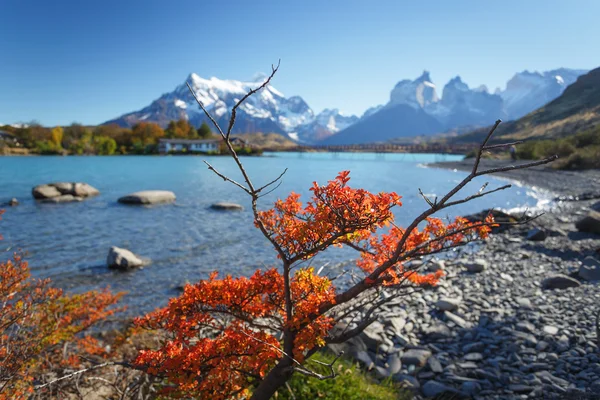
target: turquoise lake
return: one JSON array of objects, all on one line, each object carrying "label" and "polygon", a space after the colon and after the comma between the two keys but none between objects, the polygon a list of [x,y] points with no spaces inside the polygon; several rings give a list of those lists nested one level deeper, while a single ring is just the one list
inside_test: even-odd
[{"label": "turquoise lake", "polygon": [[[208,170],[203,160],[210,162],[215,168],[237,180],[242,180],[232,159],[224,157],[168,156],[131,156],[91,157],[0,157],[0,204],[15,196],[21,203],[16,207],[8,207],[0,224],[2,259],[7,259],[13,251],[23,250],[35,277],[52,278],[54,284],[69,291],[80,291],[109,285],[114,291],[128,291],[124,301],[129,307],[129,314],[138,314],[166,304],[168,298],[177,295],[176,287],[187,281],[193,282],[206,277],[214,269],[223,274],[249,274],[256,269],[276,265],[275,253],[253,225],[249,199],[245,193]],[[430,154],[308,153],[271,153],[261,157],[248,157],[242,159],[256,186],[267,183],[288,167],[280,187],[261,201],[261,208],[267,208],[279,197],[285,197],[291,191],[300,192],[305,200],[313,180],[322,183],[335,177],[340,170],[351,170],[350,185],[374,191],[395,191],[402,196],[403,206],[395,210],[397,223],[404,226],[427,207],[418,193],[418,188],[428,195],[443,195],[467,174],[463,172],[422,167],[423,163],[459,159],[463,157]],[[491,207],[506,209],[533,207],[548,194],[538,193],[526,187],[514,187],[443,212],[440,217],[470,214]],[[58,181],[86,182],[99,189],[101,195],[79,203],[57,204],[39,204],[31,196],[32,186]],[[127,272],[108,270],[105,264],[108,250],[112,245],[126,248],[153,261],[147,267]],[[128,206],[117,203],[118,198],[131,192],[154,189],[174,191],[178,200],[173,204],[149,207]],[[334,249],[311,260],[315,267],[326,265],[323,272],[337,275],[355,255],[351,250]],[[491,189],[507,182],[484,176],[462,190],[463,197],[476,192],[486,181]],[[217,200],[241,203],[246,209],[241,212],[217,212],[208,207]]]}]

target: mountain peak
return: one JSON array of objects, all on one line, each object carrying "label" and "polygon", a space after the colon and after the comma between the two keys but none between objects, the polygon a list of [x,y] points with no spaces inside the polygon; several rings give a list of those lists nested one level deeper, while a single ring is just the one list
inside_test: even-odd
[{"label": "mountain peak", "polygon": [[427,70],[423,70],[423,71],[420,77],[415,80],[415,81],[420,82],[432,82],[430,76],[430,72]]}]

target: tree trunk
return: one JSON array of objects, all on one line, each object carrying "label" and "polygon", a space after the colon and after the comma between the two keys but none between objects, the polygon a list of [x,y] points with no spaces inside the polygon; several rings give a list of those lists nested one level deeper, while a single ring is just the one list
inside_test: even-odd
[{"label": "tree trunk", "polygon": [[280,361],[266,376],[252,394],[251,400],[270,400],[277,390],[284,386],[286,382],[290,379],[293,373],[292,362],[289,358],[283,357]]}]

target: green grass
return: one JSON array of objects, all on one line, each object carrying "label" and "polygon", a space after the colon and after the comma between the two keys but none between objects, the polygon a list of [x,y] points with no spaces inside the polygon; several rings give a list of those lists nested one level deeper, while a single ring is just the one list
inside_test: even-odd
[{"label": "green grass", "polygon": [[[402,388],[396,383],[390,380],[379,382],[370,374],[363,371],[354,363],[348,360],[340,359],[333,365],[337,375],[334,379],[321,380],[296,373],[288,383],[292,393],[286,388],[280,390],[273,398],[280,400],[311,400],[316,399],[339,400],[408,400],[413,398],[411,392]],[[309,360],[316,360],[326,363],[331,363],[335,357],[328,353],[317,353]],[[326,375],[330,373],[328,369],[315,363],[308,361],[307,366],[314,370]]]},{"label": "green grass", "polygon": [[517,146],[517,157],[523,159],[540,159],[548,157],[555,154],[559,155],[559,160],[553,163],[553,167],[557,169],[563,169],[580,170],[585,169],[600,168],[600,125],[590,130],[562,139],[546,140],[531,140]]}]

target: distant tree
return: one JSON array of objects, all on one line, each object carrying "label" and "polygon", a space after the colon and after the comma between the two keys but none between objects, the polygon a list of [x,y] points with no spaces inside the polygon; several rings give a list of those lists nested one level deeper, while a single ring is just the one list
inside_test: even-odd
[{"label": "distant tree", "polygon": [[206,122],[203,122],[199,129],[198,130],[198,136],[203,139],[208,139],[212,137],[212,131]]},{"label": "distant tree", "polygon": [[51,130],[51,142],[55,145],[57,149],[61,149],[62,147],[63,134],[64,134],[63,128],[59,126],[57,126]]},{"label": "distant tree", "polygon": [[51,137],[50,130],[42,126],[36,121],[32,121],[26,127],[19,129],[15,131],[15,135],[22,141],[24,146],[28,148],[35,148],[38,142],[48,141]]},{"label": "distant tree", "polygon": [[161,127],[158,124],[149,122],[140,122],[132,127],[132,132],[133,142],[139,142],[142,146],[153,145],[157,144],[159,138],[164,137],[165,133]]},{"label": "distant tree", "polygon": [[99,155],[113,155],[117,148],[117,144],[115,140],[109,137],[103,136],[95,136],[94,139],[94,143],[95,153]]},{"label": "distant tree", "polygon": [[177,121],[170,121],[165,131],[165,137],[171,138],[190,139],[194,139],[198,137],[196,129],[185,119],[180,119]]}]

